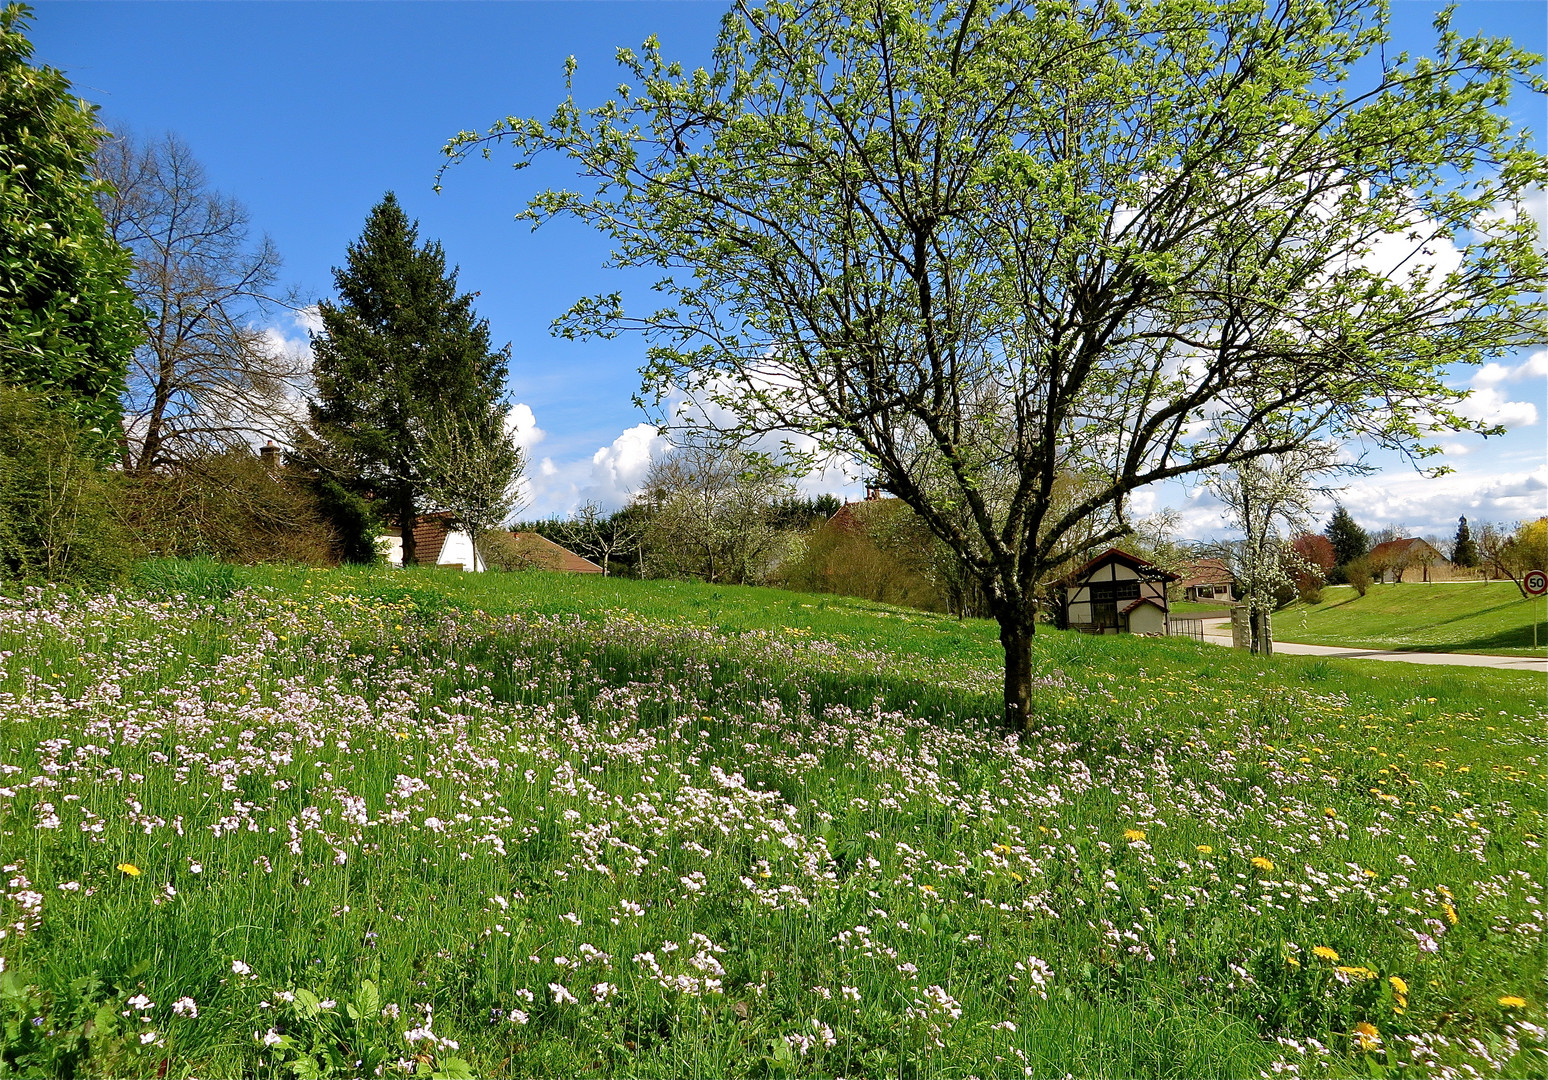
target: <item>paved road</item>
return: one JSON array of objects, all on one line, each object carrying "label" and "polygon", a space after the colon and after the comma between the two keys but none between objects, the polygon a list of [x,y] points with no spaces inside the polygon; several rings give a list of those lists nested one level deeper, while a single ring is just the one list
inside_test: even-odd
[{"label": "paved road", "polygon": [[[1365,659],[1423,664],[1435,664],[1474,667],[1485,667],[1548,674],[1548,658],[1451,653],[1401,652],[1274,641],[1275,653],[1325,656],[1344,659]],[[1232,643],[1228,618],[1201,620],[1205,641],[1229,647]]]}]

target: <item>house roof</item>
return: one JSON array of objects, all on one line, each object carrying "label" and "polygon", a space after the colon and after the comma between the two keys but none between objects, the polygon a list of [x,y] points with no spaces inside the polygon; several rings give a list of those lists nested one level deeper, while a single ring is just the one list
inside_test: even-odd
[{"label": "house roof", "polygon": [[1418,545],[1425,549],[1437,559],[1441,557],[1439,552],[1421,538],[1402,538],[1388,541],[1374,546],[1368,554],[1368,558],[1383,559],[1391,559],[1407,554],[1420,554],[1415,546]]},{"label": "house roof", "polygon": [[1071,581],[1085,577],[1096,569],[1110,562],[1117,562],[1145,575],[1169,582],[1178,580],[1178,576],[1134,555],[1117,548],[1109,548],[1066,576],[1064,580]]},{"label": "house roof", "polygon": [[1234,575],[1222,559],[1211,557],[1206,557],[1193,560],[1184,567],[1181,583],[1184,588],[1205,584],[1230,584],[1234,582]]},{"label": "house roof", "polygon": [[[453,531],[448,515],[441,513],[430,513],[418,517],[413,532],[416,560],[422,564],[437,564],[447,536]],[[396,526],[388,526],[383,531],[383,535],[401,537],[401,529]]]},{"label": "house roof", "polygon": [[603,573],[602,567],[537,533],[512,531],[512,535],[521,548],[524,556],[544,569],[574,573],[597,574]]}]

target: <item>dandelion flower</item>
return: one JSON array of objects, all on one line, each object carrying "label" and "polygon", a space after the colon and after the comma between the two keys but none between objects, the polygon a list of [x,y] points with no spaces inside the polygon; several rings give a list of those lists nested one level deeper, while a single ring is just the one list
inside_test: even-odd
[{"label": "dandelion flower", "polygon": [[1444,904],[1442,907],[1447,920],[1453,926],[1457,924],[1459,920],[1458,915],[1454,907],[1450,904]]},{"label": "dandelion flower", "polygon": [[1332,819],[1337,818],[1337,813],[1336,808],[1326,807],[1323,812],[1325,817]]},{"label": "dandelion flower", "polygon": [[1378,1029],[1367,1021],[1354,1025],[1351,1033],[1356,1051],[1367,1052],[1376,1050],[1381,1047],[1382,1041]]},{"label": "dandelion flower", "polygon": [[1275,864],[1270,860],[1261,856],[1251,858],[1251,865],[1256,868],[1267,873],[1275,869]]},{"label": "dandelion flower", "polygon": [[1198,853],[1207,855],[1212,854],[1214,849],[1209,845],[1197,845],[1196,850]]},{"label": "dandelion flower", "polygon": [[1135,829],[1126,829],[1123,834],[1124,840],[1131,843],[1143,841],[1146,839],[1146,834],[1143,830]]},{"label": "dandelion flower", "polygon": [[1329,947],[1319,945],[1312,949],[1313,955],[1321,959],[1336,963],[1340,958],[1336,951]]},{"label": "dandelion flower", "polygon": [[125,862],[117,865],[115,868],[125,875],[131,877],[135,877],[140,876],[141,872],[139,868],[134,864]]},{"label": "dandelion flower", "polygon": [[1502,1006],[1510,1008],[1522,1008],[1526,1006],[1526,1002],[1522,997],[1511,995],[1498,997],[1498,1003]]},{"label": "dandelion flower", "polygon": [[1403,979],[1395,975],[1389,977],[1389,982],[1395,992],[1401,995],[1406,995],[1410,992],[1408,986]]}]

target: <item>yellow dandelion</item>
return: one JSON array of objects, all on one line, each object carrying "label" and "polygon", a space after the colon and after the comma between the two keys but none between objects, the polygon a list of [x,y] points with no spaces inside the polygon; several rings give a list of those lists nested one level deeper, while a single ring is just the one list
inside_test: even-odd
[{"label": "yellow dandelion", "polygon": [[115,868],[130,878],[140,876],[141,870],[133,863],[119,863]]},{"label": "yellow dandelion", "polygon": [[1146,837],[1146,833],[1142,830],[1136,829],[1126,829],[1123,834],[1123,838],[1130,843],[1144,841]]},{"label": "yellow dandelion", "polygon": [[1345,976],[1363,980],[1376,978],[1376,972],[1362,966],[1341,966],[1336,969]]},{"label": "yellow dandelion", "polygon": [[1286,963],[1290,966],[1298,968],[1302,966],[1299,960],[1292,956],[1286,956],[1285,959]]},{"label": "yellow dandelion", "polygon": [[1197,845],[1196,850],[1201,854],[1207,855],[1212,854],[1214,849],[1209,845]]},{"label": "yellow dandelion", "polygon": [[1460,919],[1454,907],[1450,904],[1444,904],[1442,907],[1447,920],[1452,925],[1456,925]]},{"label": "yellow dandelion", "polygon": [[1388,980],[1394,991],[1401,995],[1406,995],[1410,992],[1408,986],[1404,980],[1396,975],[1391,975]]},{"label": "yellow dandelion", "polygon": [[1312,949],[1313,956],[1335,963],[1340,959],[1339,954],[1330,947],[1318,945]]},{"label": "yellow dandelion", "polygon": [[1251,865],[1256,868],[1262,871],[1267,872],[1274,870],[1275,864],[1270,860],[1261,856],[1251,858]]},{"label": "yellow dandelion", "polygon": [[1522,1008],[1526,1006],[1526,1002],[1522,997],[1511,995],[1498,997],[1498,1003],[1502,1006],[1510,1008]]},{"label": "yellow dandelion", "polygon": [[1370,1023],[1362,1022],[1354,1026],[1351,1033],[1355,1049],[1362,1052],[1374,1051],[1380,1048],[1382,1041],[1378,1029]]},{"label": "yellow dandelion", "polygon": [[1332,819],[1337,817],[1337,813],[1336,808],[1326,807],[1323,812],[1325,817]]}]

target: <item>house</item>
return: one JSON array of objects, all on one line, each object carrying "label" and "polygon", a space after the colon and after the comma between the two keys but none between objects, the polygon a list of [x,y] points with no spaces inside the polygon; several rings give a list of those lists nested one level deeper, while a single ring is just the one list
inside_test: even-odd
[{"label": "house", "polygon": [[1444,556],[1430,544],[1419,538],[1401,538],[1377,544],[1368,554],[1367,558],[1373,578],[1378,581],[1401,582],[1405,571],[1418,568],[1422,571],[1422,580],[1428,582],[1431,578],[1431,567],[1449,565]]},{"label": "house", "polygon": [[1222,559],[1210,557],[1194,559],[1184,567],[1179,585],[1183,593],[1183,599],[1189,601],[1211,600],[1232,603],[1236,600],[1235,578],[1232,572]]},{"label": "house", "polygon": [[1142,634],[1168,634],[1170,630],[1167,584],[1178,580],[1178,576],[1120,549],[1112,548],[1097,556],[1065,578],[1065,607],[1069,628],[1097,634],[1131,633]]},{"label": "house", "polygon": [[585,574],[600,574],[604,572],[601,566],[536,533],[512,531],[511,535],[518,545],[521,557],[531,563],[533,567],[546,570]]},{"label": "house", "polygon": [[[469,571],[483,571],[486,567],[473,548],[472,538],[466,531],[452,527],[450,516],[443,513],[431,513],[419,517],[413,533],[418,564],[444,566]],[[377,546],[383,553],[387,564],[396,567],[402,567],[403,549],[401,530],[390,526],[384,533],[376,537]]]}]

